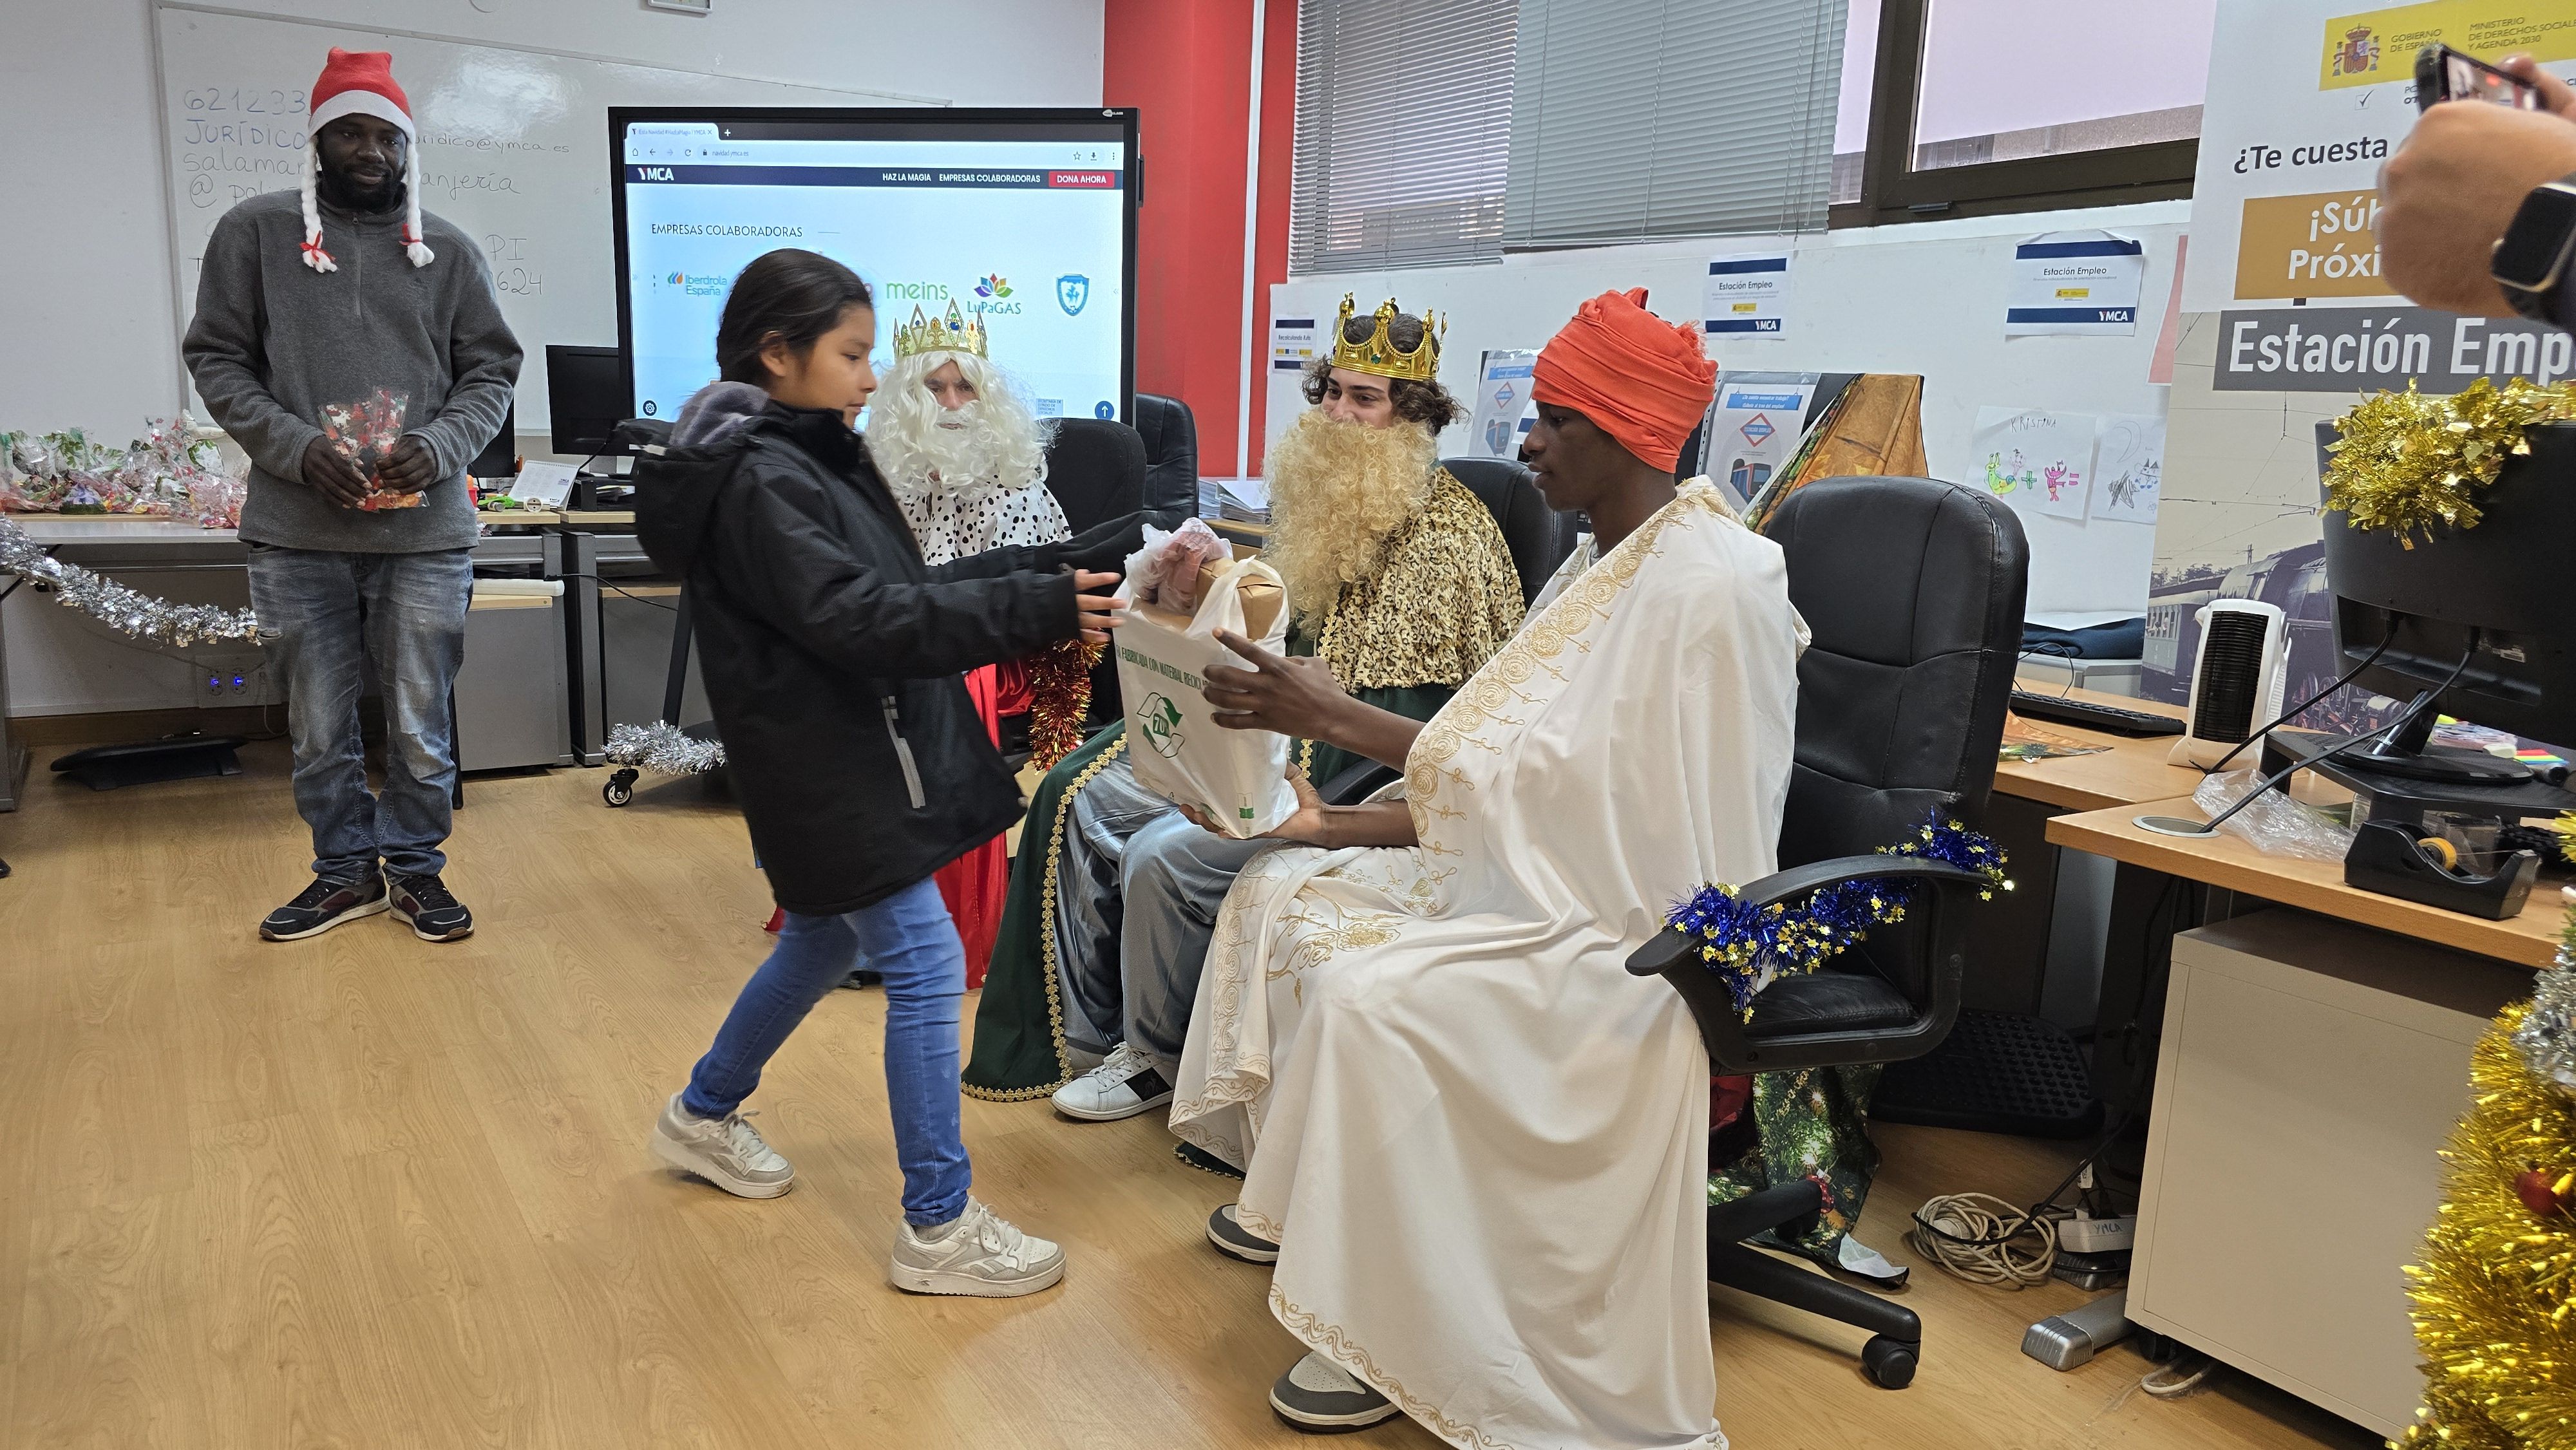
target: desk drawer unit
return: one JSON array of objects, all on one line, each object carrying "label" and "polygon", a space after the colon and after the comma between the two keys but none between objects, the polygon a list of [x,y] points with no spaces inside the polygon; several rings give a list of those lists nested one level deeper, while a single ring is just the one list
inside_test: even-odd
[{"label": "desk drawer unit", "polygon": [[2128,1316],[2385,1436],[2411,1422],[2421,1387],[2402,1266],[2416,1261],[2439,1199],[2439,1150],[2468,1103],[2468,1053],[2496,1011],[2531,987],[2527,969],[2291,909],[2276,907],[2175,937]]}]

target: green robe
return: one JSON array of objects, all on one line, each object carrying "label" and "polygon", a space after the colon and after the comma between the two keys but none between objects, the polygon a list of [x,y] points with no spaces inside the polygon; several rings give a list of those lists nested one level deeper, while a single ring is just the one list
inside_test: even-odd
[{"label": "green robe", "polygon": [[[1059,983],[1054,961],[1056,867],[1070,813],[1070,793],[1117,759],[1126,746],[1124,722],[1107,728],[1049,771],[1033,795],[1012,868],[1008,896],[976,1012],[971,1054],[961,1078],[969,1096],[1002,1102],[1048,1096],[1075,1074],[1063,1038]],[[1432,685],[1355,691],[1360,701],[1425,722],[1455,693],[1453,687]],[[1360,758],[1319,742],[1306,757],[1312,779],[1326,783]]]}]

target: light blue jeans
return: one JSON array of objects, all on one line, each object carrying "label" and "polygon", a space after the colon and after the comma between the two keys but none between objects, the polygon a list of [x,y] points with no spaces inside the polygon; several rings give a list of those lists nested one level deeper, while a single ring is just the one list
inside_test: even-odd
[{"label": "light blue jeans", "polygon": [[894,1140],[904,1180],[903,1205],[908,1222],[924,1226],[947,1223],[963,1213],[972,1175],[960,1127],[959,1025],[966,964],[961,941],[934,880],[924,879],[873,906],[833,917],[788,913],[771,953],[743,988],[707,1054],[696,1063],[681,1104],[700,1117],[721,1117],[735,1110],[757,1087],[765,1065],[816,1003],[861,965],[881,973],[887,999],[884,1056]]},{"label": "light blue jeans", "polygon": [[[378,862],[399,875],[429,875],[444,871],[457,770],[450,696],[462,658],[472,579],[469,549],[412,553],[358,553],[305,550],[253,544],[248,555],[249,586],[265,652],[287,696],[295,804],[312,833],[315,875],[356,881],[374,873]],[[369,791],[358,714],[365,664],[372,662],[382,695],[387,727],[381,795]]]}]

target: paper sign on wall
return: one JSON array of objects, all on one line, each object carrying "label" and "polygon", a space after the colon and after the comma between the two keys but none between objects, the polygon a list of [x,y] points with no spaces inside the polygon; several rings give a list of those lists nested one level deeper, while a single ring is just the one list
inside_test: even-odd
[{"label": "paper sign on wall", "polygon": [[1715,257],[1708,262],[1703,299],[1704,329],[1709,334],[1730,337],[1752,336],[1782,337],[1787,335],[1789,271],[1792,253],[1784,250]]},{"label": "paper sign on wall", "polygon": [[2161,415],[2104,415],[2099,419],[2091,493],[2092,518],[2152,524],[2157,518],[2167,422]]},{"label": "paper sign on wall", "polygon": [[1489,350],[1482,354],[1471,424],[1472,446],[1486,456],[1513,459],[1536,416],[1531,382],[1536,352],[1530,350]]},{"label": "paper sign on wall", "polygon": [[1699,468],[1719,487],[1733,507],[1742,508],[1789,458],[1803,436],[1805,411],[1820,380],[1816,374],[1720,372],[1705,424],[1705,449]]},{"label": "paper sign on wall", "polygon": [[1972,467],[1986,488],[2018,511],[2081,521],[2087,513],[2095,447],[2095,415],[1981,406],[1972,438]]},{"label": "paper sign on wall", "polygon": [[1271,330],[1271,366],[1274,371],[1300,372],[1317,356],[1318,320],[1312,317],[1274,318]]},{"label": "paper sign on wall", "polygon": [[2004,332],[2006,336],[2062,335],[2133,336],[2144,277],[2143,243],[2099,230],[2040,234],[2015,247]]}]

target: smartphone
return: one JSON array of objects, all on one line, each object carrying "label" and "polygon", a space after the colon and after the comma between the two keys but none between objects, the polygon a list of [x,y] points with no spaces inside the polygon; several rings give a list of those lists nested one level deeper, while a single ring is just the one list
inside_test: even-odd
[{"label": "smartphone", "polygon": [[2425,45],[2417,54],[2415,97],[2420,110],[2429,110],[2433,105],[2453,100],[2478,100],[2525,110],[2542,110],[2542,102],[2535,88],[2490,65],[2440,42]]}]

